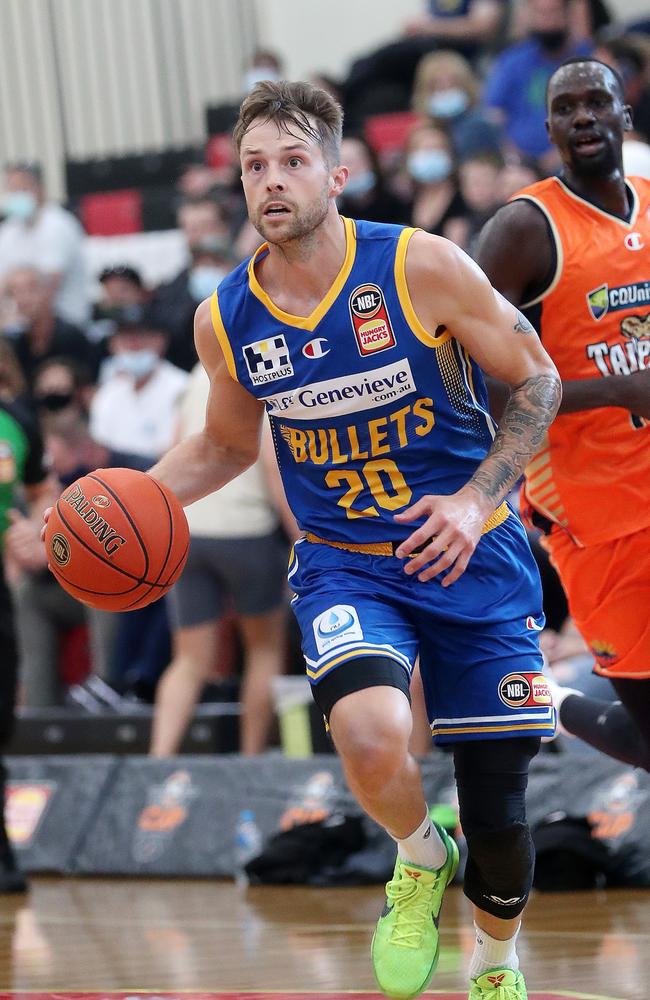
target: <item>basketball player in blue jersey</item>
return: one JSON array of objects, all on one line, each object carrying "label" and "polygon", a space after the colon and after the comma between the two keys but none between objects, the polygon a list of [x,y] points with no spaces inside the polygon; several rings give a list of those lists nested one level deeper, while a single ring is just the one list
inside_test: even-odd
[{"label": "basketball player in blue jersey", "polygon": [[[417,764],[407,751],[411,728],[409,679],[418,652],[433,738],[453,750],[462,824],[469,848],[464,890],[474,907],[476,946],[470,969],[470,1000],[523,1000],[527,995],[514,946],[531,884],[534,854],[525,814],[526,773],[542,737],[554,733],[554,710],[541,670],[537,633],[543,626],[539,580],[521,525],[505,500],[556,413],[560,398],[559,376],[531,326],[491,286],[475,264],[449,242],[415,230],[341,219],[335,206],[348,174],[339,161],[341,110],[329,95],[304,83],[262,82],[244,99],[235,132],[250,220],[266,241],[250,261],[238,267],[196,311],[195,342],[212,384],[204,431],[174,448],[150,471],[186,504],[225,484],[256,460],[264,412],[270,420],[287,497],[304,535],[293,551],[289,572],[313,697],[326,717],[349,784],[359,803],[397,841],[397,861],[371,947],[378,984],[387,995],[406,1000],[424,991],[437,964],[438,922],[444,889],[457,871],[458,849],[443,830],[430,823]],[[511,397],[498,431],[488,415],[481,369],[511,385]]]}]

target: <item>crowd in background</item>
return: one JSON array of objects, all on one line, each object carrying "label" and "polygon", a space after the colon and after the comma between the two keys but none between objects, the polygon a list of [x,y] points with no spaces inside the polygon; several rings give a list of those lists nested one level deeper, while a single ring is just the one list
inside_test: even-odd
[{"label": "crowd in background", "polygon": [[[200,426],[208,389],[193,346],[193,315],[199,302],[211,294],[227,273],[256,248],[260,239],[247,220],[235,157],[218,165],[190,162],[177,181],[177,223],[186,244],[187,264],[170,282],[147,288],[140,269],[117,259],[98,274],[85,273],[84,231],[73,213],[48,199],[37,163],[11,164],[5,169],[0,234],[0,395],[23,405],[39,425],[52,474],[59,489],[96,467],[123,466],[146,470],[179,438]],[[341,158],[351,172],[339,209],[347,217],[417,226],[455,241],[471,255],[484,222],[521,187],[556,171],[560,165],[545,133],[544,92],[549,75],[567,57],[591,54],[615,67],[623,79],[635,126],[624,145],[626,173],[650,175],[650,23],[625,26],[615,23],[601,0],[526,0],[513,12],[504,0],[460,0],[455,11],[432,0],[419,19],[405,26],[403,37],[355,61],[346,80],[312,77],[341,100],[347,117]],[[286,507],[270,451],[265,445],[259,464],[222,494],[188,510],[194,550],[190,570],[171,596],[141,611],[115,615],[89,610],[68,597],[48,572],[37,529],[16,497],[5,535],[4,563],[14,596],[21,662],[20,704],[33,709],[61,704],[74,692],[79,704],[158,703],[151,751],[161,756],[175,752],[206,683],[222,677],[234,660],[242,671],[243,751],[264,750],[272,734],[271,679],[284,671],[303,672],[292,638],[283,566],[297,529]],[[539,551],[544,574],[549,627],[541,638],[549,659],[568,669],[590,668],[589,656],[567,617],[566,604]],[[283,77],[281,61],[274,53],[258,51],[245,72],[244,91],[260,79]],[[96,684],[82,686],[87,671]]]}]

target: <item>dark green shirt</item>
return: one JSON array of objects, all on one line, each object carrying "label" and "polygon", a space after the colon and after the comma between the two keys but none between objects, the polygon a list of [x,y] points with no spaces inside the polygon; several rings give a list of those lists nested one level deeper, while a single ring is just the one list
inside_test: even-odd
[{"label": "dark green shirt", "polygon": [[47,471],[44,465],[42,439],[36,422],[22,405],[14,402],[10,403],[0,400],[0,545],[8,526],[7,511],[19,503],[17,489],[22,485],[37,485],[46,478]]}]

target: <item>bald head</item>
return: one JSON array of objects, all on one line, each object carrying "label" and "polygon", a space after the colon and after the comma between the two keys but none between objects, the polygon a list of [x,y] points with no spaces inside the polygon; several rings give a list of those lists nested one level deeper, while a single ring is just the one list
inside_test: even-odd
[{"label": "bald head", "polygon": [[546,91],[546,106],[549,111],[555,92],[591,84],[608,86],[612,92],[617,94],[622,103],[624,99],[624,86],[623,81],[618,72],[607,64],[597,59],[585,57],[584,58],[574,57],[564,62],[551,76],[548,81]]}]

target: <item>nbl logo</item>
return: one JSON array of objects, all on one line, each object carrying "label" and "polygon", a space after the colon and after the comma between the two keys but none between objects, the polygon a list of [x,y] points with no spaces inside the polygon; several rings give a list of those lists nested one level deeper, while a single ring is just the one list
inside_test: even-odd
[{"label": "nbl logo", "polygon": [[396,341],[385,302],[384,293],[378,285],[368,283],[363,285],[357,286],[351,294],[349,301],[349,310],[359,352],[363,356],[376,353],[393,347]]},{"label": "nbl logo", "polygon": [[280,334],[265,340],[252,343],[243,347],[243,353],[251,380],[254,385],[260,385],[291,376],[294,372],[289,352],[284,335]]}]

